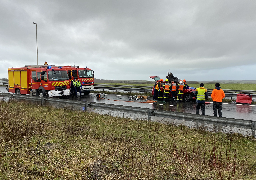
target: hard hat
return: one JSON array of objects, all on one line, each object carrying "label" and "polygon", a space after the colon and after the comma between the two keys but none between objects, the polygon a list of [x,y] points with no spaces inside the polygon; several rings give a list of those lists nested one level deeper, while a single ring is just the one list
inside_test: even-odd
[{"label": "hard hat", "polygon": [[185,78],[183,81],[184,82],[186,82]]},{"label": "hard hat", "polygon": [[163,79],[160,79],[160,82],[163,82]]}]

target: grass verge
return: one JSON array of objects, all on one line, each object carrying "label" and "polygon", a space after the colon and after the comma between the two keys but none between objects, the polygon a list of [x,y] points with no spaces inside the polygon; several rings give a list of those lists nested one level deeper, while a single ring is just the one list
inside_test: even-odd
[{"label": "grass verge", "polygon": [[87,112],[75,111],[64,109],[58,109],[51,107],[43,107],[29,104],[25,102],[17,102],[13,101],[8,103],[4,102],[0,102],[0,179],[256,179],[256,144],[255,139],[234,134],[212,133],[202,130],[196,130],[181,126],[168,125],[154,122],[132,120],[123,118],[119,118]]}]

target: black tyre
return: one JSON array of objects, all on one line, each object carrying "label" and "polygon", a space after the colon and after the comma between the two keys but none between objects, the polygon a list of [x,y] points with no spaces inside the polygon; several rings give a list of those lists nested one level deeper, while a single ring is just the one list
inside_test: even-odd
[{"label": "black tyre", "polygon": [[36,92],[36,96],[39,96],[40,94],[40,92],[37,88]]},{"label": "black tyre", "polygon": [[49,91],[45,91],[43,94],[44,97],[47,98],[49,97],[48,92]]},{"label": "black tyre", "polygon": [[20,95],[20,89],[16,89],[15,92],[15,94]]}]

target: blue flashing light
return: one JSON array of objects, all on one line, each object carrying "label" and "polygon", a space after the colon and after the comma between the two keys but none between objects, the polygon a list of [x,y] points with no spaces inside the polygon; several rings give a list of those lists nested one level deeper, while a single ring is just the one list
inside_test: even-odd
[{"label": "blue flashing light", "polygon": [[51,66],[48,66],[47,69],[51,69]]},{"label": "blue flashing light", "polygon": [[60,69],[63,69],[61,68],[63,67],[59,66]]}]

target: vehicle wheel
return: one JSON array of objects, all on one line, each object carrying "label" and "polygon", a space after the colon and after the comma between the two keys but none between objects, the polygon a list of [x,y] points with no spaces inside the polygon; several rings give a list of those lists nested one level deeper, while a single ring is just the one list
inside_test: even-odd
[{"label": "vehicle wheel", "polygon": [[43,95],[44,97],[48,98],[49,96],[48,91],[45,91]]},{"label": "vehicle wheel", "polygon": [[37,88],[36,92],[36,96],[39,96],[40,94],[39,90]]},{"label": "vehicle wheel", "polygon": [[184,97],[185,95],[184,100],[186,102],[188,102],[192,100],[192,95],[190,94],[185,94]]},{"label": "vehicle wheel", "polygon": [[20,95],[20,89],[16,89],[15,92],[15,94]]}]

